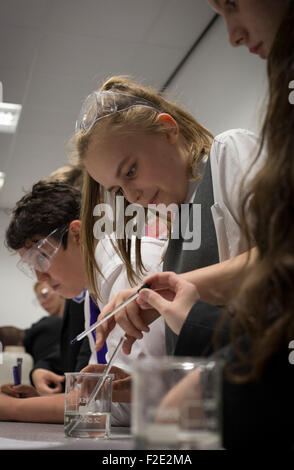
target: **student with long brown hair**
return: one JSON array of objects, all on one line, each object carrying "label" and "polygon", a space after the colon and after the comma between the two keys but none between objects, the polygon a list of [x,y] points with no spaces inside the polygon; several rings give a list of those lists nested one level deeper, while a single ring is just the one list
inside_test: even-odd
[{"label": "student with long brown hair", "polygon": [[[228,448],[293,448],[294,440],[293,426],[294,410],[293,396],[294,390],[294,370],[289,359],[289,345],[294,336],[294,169],[294,107],[290,99],[290,84],[294,78],[294,2],[290,0],[277,1],[269,0],[239,0],[235,1],[209,0],[209,3],[226,19],[230,41],[233,46],[246,45],[250,51],[268,59],[269,101],[262,131],[261,148],[266,149],[266,159],[253,181],[243,200],[242,213],[249,206],[253,217],[247,246],[256,245],[254,262],[246,268],[246,277],[235,277],[235,291],[229,302],[231,343],[222,356],[226,359],[223,392],[223,422],[224,446]],[[166,288],[174,297],[173,302],[154,291],[142,291],[138,301],[143,308],[153,307],[166,316],[177,317],[183,306],[190,319],[192,313],[197,314],[197,304],[190,309],[199,296],[193,284],[172,273],[162,273],[146,279],[155,287]],[[179,342],[189,341],[190,351],[193,355],[199,332],[196,326],[186,321],[180,332]],[[243,216],[243,229],[248,233],[248,224]]]}]

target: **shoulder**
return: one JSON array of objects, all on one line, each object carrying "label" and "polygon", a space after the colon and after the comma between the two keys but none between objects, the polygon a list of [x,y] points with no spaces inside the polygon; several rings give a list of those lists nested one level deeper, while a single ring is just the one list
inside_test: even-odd
[{"label": "shoulder", "polygon": [[111,237],[106,237],[100,240],[97,245],[95,251],[95,259],[99,268],[103,274],[103,275],[107,277],[121,265],[124,263],[115,248],[116,241],[113,235],[109,236]]},{"label": "shoulder", "polygon": [[248,148],[249,149],[255,148],[258,149],[259,139],[257,135],[250,131],[246,129],[231,129],[217,135],[213,140],[212,146],[212,150],[227,151],[233,150],[235,151],[241,148],[244,149]]},{"label": "shoulder", "polygon": [[215,136],[213,140],[213,143],[217,143],[224,144],[229,142],[233,140],[244,139],[252,139],[256,140],[258,138],[256,134],[249,130],[240,128],[236,128],[238,129],[231,129],[223,132]]},{"label": "shoulder", "polygon": [[[163,256],[167,246],[168,241],[166,240],[153,237],[149,236],[145,236],[141,238],[141,256],[146,275],[151,271],[157,271],[162,269],[162,262]],[[136,264],[135,263],[136,258],[135,247],[135,241],[132,245],[132,263]]]},{"label": "shoulder", "polygon": [[236,169],[241,168],[247,171],[249,166],[254,162],[259,150],[260,144],[260,140],[258,136],[249,130],[243,129],[231,129],[216,136],[213,141],[210,153],[210,158],[213,166],[214,162],[219,168],[223,167],[227,169],[226,171],[231,169],[233,164]]}]

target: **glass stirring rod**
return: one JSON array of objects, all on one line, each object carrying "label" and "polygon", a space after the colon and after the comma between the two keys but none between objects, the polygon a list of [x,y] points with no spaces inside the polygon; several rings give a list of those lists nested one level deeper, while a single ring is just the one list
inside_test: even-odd
[{"label": "glass stirring rod", "polygon": [[99,320],[74,338],[71,342],[72,345],[81,340],[105,321],[110,318],[127,305],[138,297],[141,290],[145,288],[150,288],[152,284],[146,283],[140,287],[135,294],[134,294],[130,297],[124,302],[118,306],[113,310],[106,315],[103,319]]},{"label": "glass stirring rod", "polygon": [[[113,363],[123,344],[127,338],[124,334],[120,339],[104,371],[102,376],[101,376],[93,390],[88,399],[87,405],[82,407],[83,409],[83,415],[91,412],[91,407],[94,403],[98,394],[102,387],[109,373]],[[76,421],[71,422],[66,426],[67,434],[71,436],[73,432],[77,426],[81,424],[82,416],[80,415]]]},{"label": "glass stirring rod", "polygon": [[96,385],[91,394],[88,400],[87,407],[88,408],[90,408],[90,406],[104,384],[106,378],[111,369],[112,365],[124,342],[127,338],[124,334],[120,339],[103,373],[103,375]]}]

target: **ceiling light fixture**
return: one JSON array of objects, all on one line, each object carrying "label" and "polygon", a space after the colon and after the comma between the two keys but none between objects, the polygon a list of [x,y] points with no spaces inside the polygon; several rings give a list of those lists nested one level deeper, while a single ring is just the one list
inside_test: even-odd
[{"label": "ceiling light fixture", "polygon": [[22,108],[21,104],[16,104],[6,103],[2,102],[3,96],[3,89],[2,82],[0,82],[0,132],[10,133],[14,133],[16,130],[21,112]]},{"label": "ceiling light fixture", "polygon": [[5,175],[6,177],[5,173],[0,171],[0,190],[1,190],[4,184],[5,180]]}]

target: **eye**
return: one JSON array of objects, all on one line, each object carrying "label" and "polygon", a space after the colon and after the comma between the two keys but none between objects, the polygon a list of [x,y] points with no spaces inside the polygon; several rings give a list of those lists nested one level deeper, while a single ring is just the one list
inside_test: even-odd
[{"label": "eye", "polygon": [[136,165],[134,164],[127,173],[126,176],[129,178],[134,177],[136,174]]},{"label": "eye", "polygon": [[48,256],[44,253],[42,252],[38,254],[37,258],[37,262],[42,263],[47,259],[48,259]]},{"label": "eye", "polygon": [[235,8],[237,6],[236,1],[237,0],[226,0],[225,2],[225,6],[231,7]]},{"label": "eye", "polygon": [[38,271],[45,271],[47,266],[48,261],[48,257],[43,253],[38,253],[38,254],[35,260],[35,266]]}]

